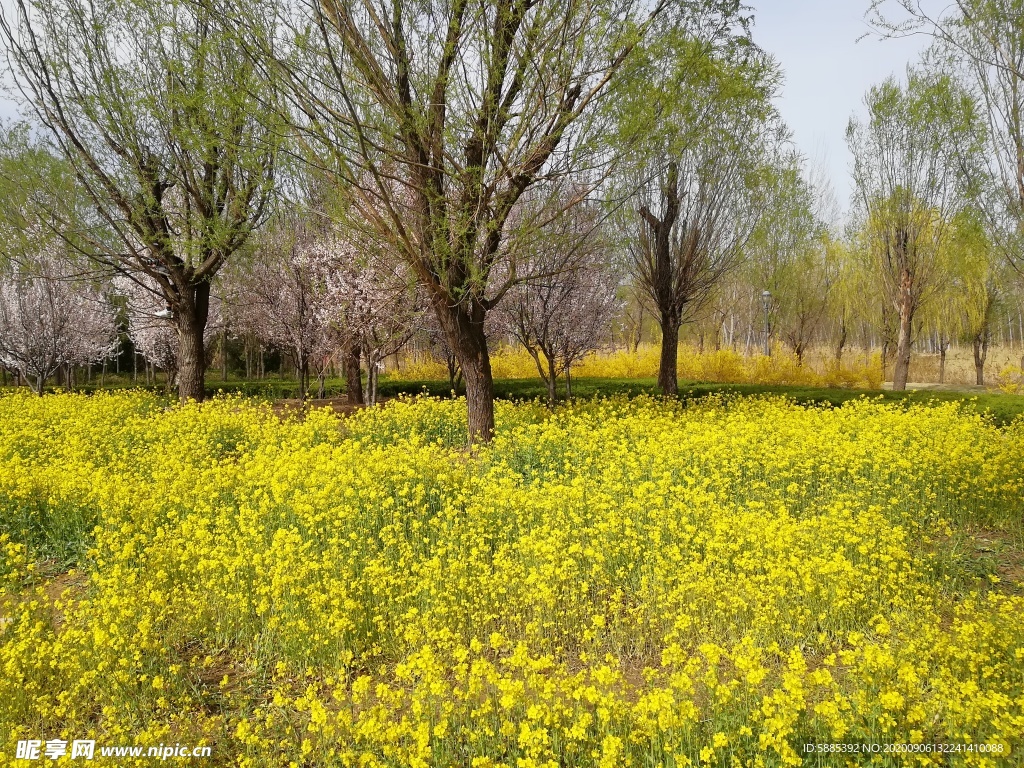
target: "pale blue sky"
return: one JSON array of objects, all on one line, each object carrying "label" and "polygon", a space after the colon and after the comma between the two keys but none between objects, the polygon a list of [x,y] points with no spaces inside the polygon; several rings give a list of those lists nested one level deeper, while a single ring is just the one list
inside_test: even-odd
[{"label": "pale blue sky", "polygon": [[923,35],[907,39],[879,41],[875,35],[856,42],[869,29],[863,17],[870,0],[748,0],[755,12],[754,39],[761,47],[774,55],[784,68],[785,80],[781,98],[778,103],[782,116],[793,132],[797,146],[809,160],[822,162],[832,182],[839,205],[845,210],[849,207],[851,158],[845,144],[845,130],[851,115],[863,113],[863,97],[868,88],[893,74],[903,77],[907,64],[916,60],[928,41]]}]

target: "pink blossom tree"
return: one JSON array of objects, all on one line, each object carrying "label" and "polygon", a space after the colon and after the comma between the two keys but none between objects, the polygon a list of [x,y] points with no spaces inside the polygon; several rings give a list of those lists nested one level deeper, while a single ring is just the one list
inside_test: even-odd
[{"label": "pink blossom tree", "polygon": [[330,272],[328,280],[330,294],[328,322],[333,329],[334,337],[347,346],[359,346],[367,367],[367,380],[364,398],[368,405],[376,404],[378,379],[385,358],[399,351],[411,338],[422,317],[424,305],[413,276],[405,263],[373,249],[360,248],[360,238],[350,232],[348,236],[334,239],[336,268]]},{"label": "pink blossom tree", "polygon": [[0,363],[18,372],[41,396],[46,379],[58,372],[63,366],[86,365],[105,358],[114,350],[117,338],[116,313],[107,296],[64,256],[50,252],[23,267],[12,266],[0,274]]},{"label": "pink blossom tree", "polygon": [[225,278],[225,295],[232,326],[239,332],[250,333],[262,342],[293,355],[299,376],[299,397],[304,400],[309,387],[310,370],[317,374],[322,398],[324,376],[336,342],[329,332],[336,313],[329,303],[332,299],[327,279],[332,263],[331,239],[303,224],[297,213],[279,217],[259,243],[253,259],[248,263],[236,265]]},{"label": "pink blossom tree", "polygon": [[[602,230],[598,212],[588,205],[578,205],[552,218],[528,254],[519,255],[518,262],[526,279],[513,285],[495,312],[498,325],[525,347],[536,363],[540,376],[547,386],[549,405],[557,401],[556,384],[559,375],[565,373],[567,396],[571,396],[571,366],[600,345],[621,305],[617,297],[620,280],[610,265],[610,245]],[[552,201],[548,199],[543,206],[549,208]]]}]

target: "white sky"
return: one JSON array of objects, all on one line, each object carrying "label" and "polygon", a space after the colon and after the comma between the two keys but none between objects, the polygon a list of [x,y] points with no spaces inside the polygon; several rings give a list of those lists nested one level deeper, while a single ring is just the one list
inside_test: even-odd
[{"label": "white sky", "polygon": [[840,207],[847,211],[851,193],[850,164],[852,160],[845,143],[845,130],[853,113],[863,114],[863,98],[869,87],[894,74],[902,78],[908,63],[914,63],[929,41],[922,35],[907,39],[879,41],[875,35],[856,42],[869,29],[863,17],[870,0],[748,0],[755,13],[754,41],[761,47],[775,56],[783,68],[785,80],[778,106],[799,150],[811,161],[822,165],[831,181]]}]

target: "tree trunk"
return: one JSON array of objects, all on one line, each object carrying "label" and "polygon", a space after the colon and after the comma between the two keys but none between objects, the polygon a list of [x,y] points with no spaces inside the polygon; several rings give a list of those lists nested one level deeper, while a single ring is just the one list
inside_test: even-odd
[{"label": "tree trunk", "polygon": [[484,325],[486,309],[476,301],[468,308],[461,304],[452,305],[445,292],[437,290],[432,297],[432,303],[450,347],[454,350],[465,380],[468,416],[468,439],[470,444],[490,442],[494,432],[494,402],[493,379]]},{"label": "tree trunk", "polygon": [[555,364],[553,354],[547,358],[548,370],[547,382],[548,390],[548,402],[550,409],[555,406],[557,399],[556,380],[557,382]]},{"label": "tree trunk", "polygon": [[221,381],[227,381],[227,369],[228,365],[227,360],[227,346],[226,327],[222,328],[220,348],[221,360]]},{"label": "tree trunk", "polygon": [[907,297],[901,301],[899,315],[899,329],[893,378],[893,391],[904,391],[908,382],[911,357],[913,306]]},{"label": "tree trunk", "polygon": [[988,333],[983,333],[975,336],[973,340],[973,345],[974,359],[976,374],[976,384],[980,386],[984,384],[984,368],[987,356],[988,346]]},{"label": "tree trunk", "polygon": [[939,383],[944,384],[946,361],[946,355],[948,347],[948,341],[944,341],[940,336],[939,345],[940,362],[939,371]]},{"label": "tree trunk", "polygon": [[660,362],[659,368],[658,385],[663,395],[669,395],[674,396],[678,394],[678,380],[677,376],[679,332],[680,324],[678,320],[672,317],[663,317],[661,322],[662,338]]},{"label": "tree trunk", "polygon": [[345,351],[344,363],[347,388],[347,402],[351,405],[364,405],[361,376],[361,349],[357,343]]},{"label": "tree trunk", "polygon": [[365,404],[372,407],[376,405],[377,401],[378,366],[380,362],[368,356],[367,364],[367,379],[365,395]]},{"label": "tree trunk", "polygon": [[837,364],[841,364],[845,345],[847,340],[847,328],[845,322],[842,322],[840,328],[840,334],[835,353],[835,360]]},{"label": "tree trunk", "polygon": [[190,400],[201,402],[205,395],[205,374],[206,364],[204,344],[204,334],[208,317],[210,284],[204,280],[182,292],[181,297],[174,308],[179,341],[179,358],[177,362],[177,384],[179,400],[184,403]]},{"label": "tree trunk", "polygon": [[680,213],[680,200],[678,188],[678,165],[672,161],[668,167],[665,183],[662,187],[662,196],[664,200],[664,213],[660,219],[643,206],[639,212],[651,231],[653,253],[650,290],[657,305],[662,335],[658,385],[664,395],[678,395],[677,368],[679,332],[683,297],[677,296],[672,255],[673,245],[671,235]]},{"label": "tree trunk", "polygon": [[446,356],[446,365],[448,372],[449,382],[453,395],[457,392],[459,382],[457,377],[460,372],[459,371],[457,362],[454,356]]},{"label": "tree trunk", "polygon": [[309,365],[305,353],[300,353],[297,357],[297,373],[299,394],[298,397],[300,403],[304,403],[307,395],[309,374]]}]

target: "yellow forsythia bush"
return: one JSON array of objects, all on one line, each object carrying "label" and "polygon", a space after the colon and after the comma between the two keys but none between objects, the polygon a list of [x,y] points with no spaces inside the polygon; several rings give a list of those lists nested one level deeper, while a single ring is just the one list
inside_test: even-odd
[{"label": "yellow forsythia bush", "polygon": [[[835,387],[880,389],[882,385],[881,355],[847,355],[844,361],[807,359],[802,363],[791,353],[778,346],[771,356],[756,355],[747,357],[732,349],[701,351],[694,347],[682,346],[679,351],[677,370],[680,380],[688,381],[777,385],[786,384],[820,387]],[[640,345],[636,350],[599,351],[590,354],[572,368],[573,376],[616,379],[656,378],[659,370],[660,350],[657,345]],[[491,359],[493,377],[497,379],[538,378],[538,371],[533,359],[524,349],[504,347],[493,353]],[[445,365],[427,358],[418,357],[403,362],[400,368],[389,372],[389,378],[407,381],[448,379]]]},{"label": "yellow forsythia bush", "polygon": [[[689,406],[650,399],[585,401],[550,414],[539,406],[499,403],[494,444],[466,452],[464,401],[401,400],[342,419],[323,409],[281,419],[265,406],[233,397],[179,408],[142,393],[0,397],[0,577],[0,755],[10,759],[17,739],[95,739],[100,743],[212,745],[211,766],[610,766],[949,765],[1012,766],[1024,747],[1024,601],[1020,587],[968,557],[970,530],[1010,530],[1024,507],[1024,424],[1001,427],[953,405],[898,407],[861,399],[837,409],[799,407],[783,399],[709,399]],[[999,751],[874,755],[804,754],[804,743],[979,743]],[[53,581],[40,574],[75,568]]]}]

